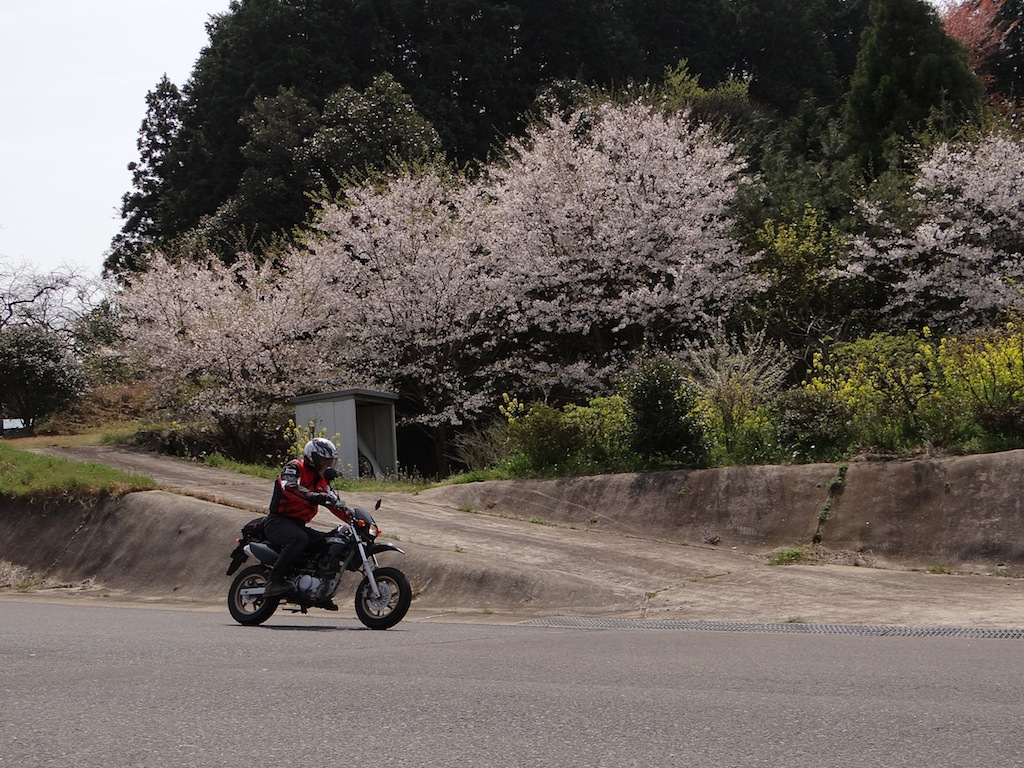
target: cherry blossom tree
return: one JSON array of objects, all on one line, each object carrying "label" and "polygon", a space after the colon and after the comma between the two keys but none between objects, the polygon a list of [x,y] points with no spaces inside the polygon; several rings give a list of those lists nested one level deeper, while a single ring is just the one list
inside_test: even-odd
[{"label": "cherry blossom tree", "polygon": [[666,116],[639,104],[626,106],[601,105],[537,127],[525,140],[510,145],[508,163],[490,166],[475,183],[444,169],[420,169],[345,190],[340,203],[325,204],[303,247],[261,266],[245,255],[229,268],[212,259],[205,265],[158,260],[118,298],[134,351],[150,361],[169,403],[197,397],[197,409],[228,424],[262,412],[308,386],[372,386],[400,392],[404,420],[424,426],[431,433],[438,469],[443,471],[450,429],[495,413],[502,392],[558,391],[560,399],[579,399],[608,387],[621,360],[644,345],[679,350],[751,288],[727,213],[742,166],[729,145],[680,115]]},{"label": "cherry blossom tree", "polygon": [[492,167],[489,191],[495,202],[486,209],[489,246],[514,290],[504,295],[506,331],[516,335],[520,352],[529,356],[545,391],[556,381],[572,389],[602,387],[621,356],[646,346],[671,351],[708,326],[710,318],[722,315],[752,286],[727,213],[743,163],[734,156],[734,146],[717,138],[707,126],[691,124],[686,113],[663,114],[638,101],[624,106],[607,103],[577,110],[565,117],[554,116],[508,146],[506,165]]},{"label": "cherry blossom tree", "polygon": [[370,363],[369,369],[394,380],[419,408],[416,418],[432,425],[457,424],[494,409],[497,396],[504,387],[547,392],[562,384],[561,397],[571,399],[606,388],[620,359],[645,343],[676,350],[750,287],[727,213],[741,166],[730,145],[680,115],[665,116],[640,103],[624,106],[605,104],[551,120],[508,146],[508,163],[489,166],[480,181],[471,184],[443,174],[405,174],[382,189],[370,186],[346,191],[346,206],[326,206],[318,226],[320,240],[310,247],[319,262],[346,263],[335,279],[357,300],[345,322],[346,348]]},{"label": "cherry blossom tree", "polygon": [[264,422],[288,397],[337,386],[339,371],[331,352],[336,330],[330,286],[323,280],[322,265],[298,251],[284,255],[276,265],[242,254],[230,267],[211,256],[205,264],[190,260],[175,264],[159,254],[153,257],[148,271],[138,276],[112,301],[121,319],[128,354],[150,371],[159,403],[191,418],[207,418],[216,423],[233,450],[240,456],[252,455]]},{"label": "cherry blossom tree", "polygon": [[641,104],[622,106],[606,104],[537,126],[524,140],[510,143],[507,162],[489,167],[473,184],[443,172],[407,173],[387,184],[346,190],[344,205],[326,205],[309,248],[318,263],[339,265],[332,279],[350,300],[340,307],[348,367],[362,366],[384,386],[401,392],[410,408],[407,417],[432,429],[438,459],[443,454],[447,428],[493,413],[502,391],[553,394],[566,401],[610,389],[612,376],[642,344],[677,350],[750,288],[727,213],[742,163],[733,158],[733,148],[682,115],[665,116]]},{"label": "cherry blossom tree", "polygon": [[498,364],[501,336],[495,314],[504,294],[512,288],[492,265],[491,256],[475,236],[479,210],[483,203],[476,190],[443,171],[409,172],[381,187],[371,185],[347,190],[345,205],[326,205],[309,248],[317,263],[334,265],[332,280],[343,300],[337,310],[345,343],[341,346],[346,365],[370,378],[377,386],[402,392],[405,419],[423,425],[432,435],[438,467],[444,467],[448,428],[476,418],[488,410],[492,411],[499,395]]},{"label": "cherry blossom tree", "polygon": [[877,284],[890,287],[886,311],[893,326],[916,327],[927,325],[953,332],[989,324],[1001,311],[1024,307],[1024,201],[1019,190],[1024,189],[1024,148],[1019,141],[1002,134],[990,134],[973,144],[941,143],[921,164],[912,199],[918,213],[910,225],[895,221],[900,216],[868,205],[866,211],[879,234],[859,240],[854,269]]}]

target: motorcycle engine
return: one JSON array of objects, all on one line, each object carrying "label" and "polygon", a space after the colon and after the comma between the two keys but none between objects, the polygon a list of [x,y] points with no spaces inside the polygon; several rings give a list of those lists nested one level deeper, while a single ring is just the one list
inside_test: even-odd
[{"label": "motorcycle engine", "polygon": [[307,574],[303,574],[297,579],[296,586],[300,593],[309,594],[313,594],[319,589],[322,582],[319,578],[314,577]]}]

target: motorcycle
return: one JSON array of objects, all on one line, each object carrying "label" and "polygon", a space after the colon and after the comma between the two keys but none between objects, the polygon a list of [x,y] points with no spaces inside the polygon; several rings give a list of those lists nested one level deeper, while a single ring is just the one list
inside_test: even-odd
[{"label": "motorcycle", "polygon": [[[233,551],[227,576],[237,573],[229,589],[227,601],[231,617],[240,624],[252,626],[262,624],[280,608],[305,614],[312,607],[326,607],[336,610],[332,600],[346,571],[362,572],[363,577],[355,592],[355,613],[367,628],[383,630],[394,626],[404,618],[411,604],[412,590],[407,578],[399,568],[380,566],[376,555],[388,551],[405,553],[395,544],[375,541],[380,531],[370,513],[357,507],[349,510],[339,502],[326,506],[344,512],[348,520],[327,533],[324,543],[313,551],[305,551],[287,578],[293,588],[291,594],[270,598],[263,597],[271,569],[278,556],[278,550],[264,538],[263,527],[266,517],[256,518],[245,525]],[[260,563],[237,571],[250,556]],[[378,510],[382,502],[378,499],[374,508]]]}]

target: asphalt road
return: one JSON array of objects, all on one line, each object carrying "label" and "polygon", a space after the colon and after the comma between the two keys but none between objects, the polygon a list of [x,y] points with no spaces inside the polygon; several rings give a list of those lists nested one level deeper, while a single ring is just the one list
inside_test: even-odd
[{"label": "asphalt road", "polygon": [[787,765],[976,768],[1020,766],[1024,753],[1020,696],[1024,675],[1019,659],[1024,640],[660,630],[558,628],[407,621],[387,632],[374,632],[343,616],[274,616],[264,627],[241,628],[222,610],[189,611],[75,603],[0,595],[0,766],[83,768],[180,768],[254,765],[485,766],[686,766],[747,768]]}]

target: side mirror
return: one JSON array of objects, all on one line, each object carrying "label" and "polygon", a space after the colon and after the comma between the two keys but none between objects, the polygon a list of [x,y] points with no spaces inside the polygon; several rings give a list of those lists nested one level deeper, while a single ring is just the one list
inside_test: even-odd
[{"label": "side mirror", "polygon": [[338,471],[333,467],[329,467],[324,473],[324,478],[328,483],[332,483],[339,475]]}]

